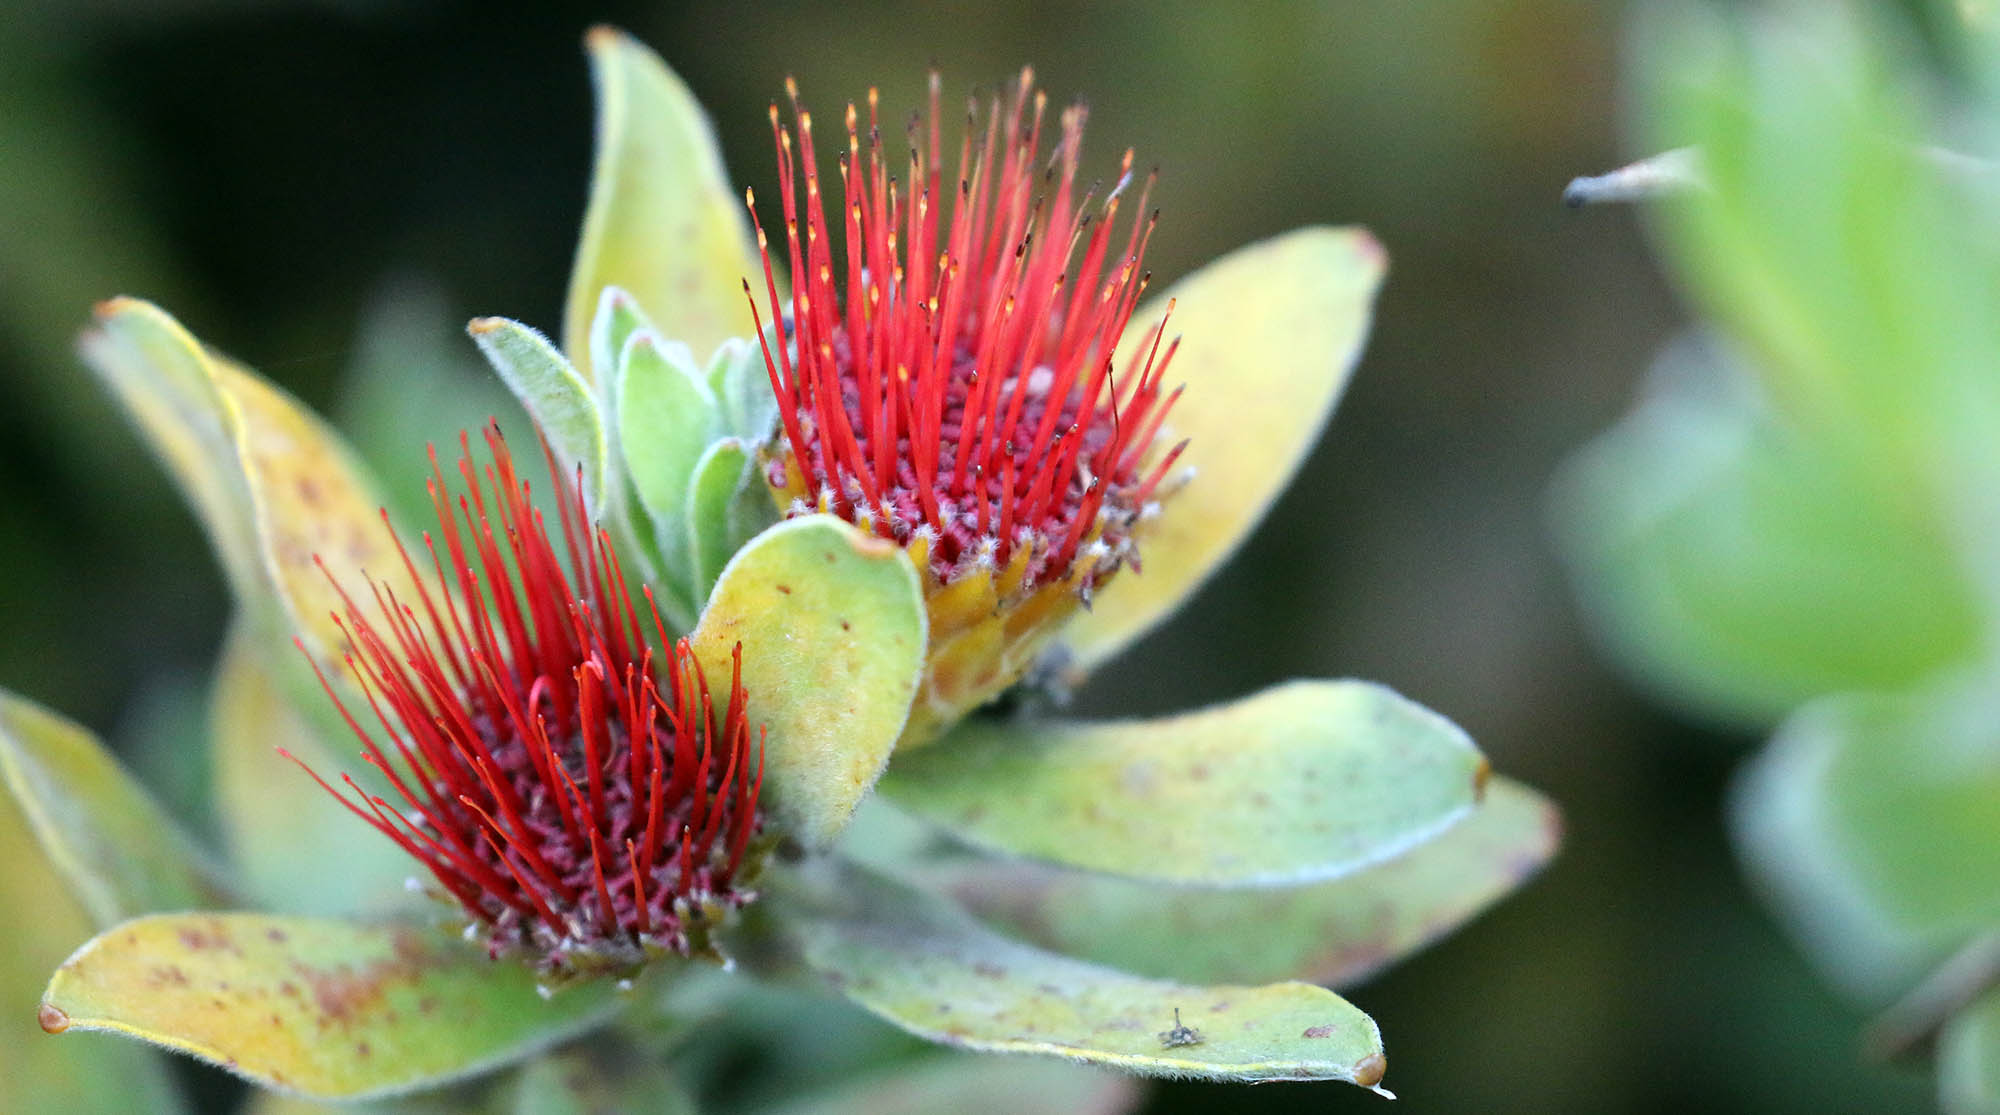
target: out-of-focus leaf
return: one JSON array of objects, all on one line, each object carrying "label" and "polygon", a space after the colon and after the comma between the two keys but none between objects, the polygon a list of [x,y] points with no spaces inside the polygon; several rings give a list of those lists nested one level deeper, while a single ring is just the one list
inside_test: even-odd
[{"label": "out-of-focus leaf", "polygon": [[1143,568],[1118,575],[1063,632],[1079,677],[1166,618],[1236,549],[1292,478],[1331,415],[1365,343],[1375,294],[1386,271],[1387,256],[1375,238],[1357,228],[1306,228],[1239,249],[1182,280],[1138,312],[1117,357],[1120,369],[1174,301],[1167,334],[1183,338],[1166,377],[1187,387],[1167,418],[1165,440],[1189,439],[1182,461],[1193,474],[1138,535]]},{"label": "out-of-focus leaf", "polygon": [[529,1061],[519,1069],[504,1111],[509,1115],[695,1115],[698,1109],[694,1099],[663,1065],[626,1043],[601,1038],[557,1050]]},{"label": "out-of-focus leaf", "polygon": [[2000,1112],[2000,992],[1991,992],[1949,1022],[1939,1038],[1938,1051],[1939,1100],[1945,1115],[1995,1115]]},{"label": "out-of-focus leaf", "polygon": [[580,468],[585,506],[594,513],[604,508],[607,444],[601,416],[591,390],[565,358],[546,338],[531,328],[504,318],[486,317],[473,320],[467,328],[478,347],[534,419],[539,430],[564,468],[564,483],[572,482],[569,469]]},{"label": "out-of-focus leaf", "polygon": [[218,814],[226,843],[245,885],[261,906],[288,913],[334,914],[407,908],[421,903],[403,885],[417,865],[392,842],[369,829],[295,765],[279,755],[278,748],[289,750],[325,775],[362,764],[341,762],[287,697],[274,677],[265,644],[239,629],[226,640],[218,668],[212,705],[212,757]]},{"label": "out-of-focus leaf", "polygon": [[428,445],[447,455],[463,434],[475,433],[497,419],[512,446],[534,446],[533,432],[516,401],[473,346],[465,344],[464,317],[435,285],[417,276],[399,275],[382,282],[369,298],[356,329],[354,352],[329,416],[362,458],[377,468],[384,494],[400,522],[429,523],[436,514],[428,489],[432,474],[424,455]]},{"label": "out-of-focus leaf", "polygon": [[[1661,5],[1645,29],[1644,142],[1699,145],[1709,189],[1688,204],[1666,207],[1664,247],[1692,296],[1749,353],[1779,412],[1799,427],[1864,497],[1892,510],[1892,521],[1933,516],[1965,546],[1975,575],[2000,563],[2000,484],[1991,473],[1993,430],[2000,427],[2000,380],[1991,374],[2000,334],[2000,192],[1968,188],[1947,162],[1928,155],[1937,107],[1923,102],[1929,83],[1913,80],[1913,45],[1882,9],[1862,4],[1799,5],[1786,11],[1783,27],[1690,5]],[[2000,574],[1981,587],[2000,598]]]},{"label": "out-of-focus leaf", "polygon": [[1834,697],[1815,702],[1793,717],[1740,780],[1730,815],[1739,847],[1751,870],[1827,977],[1859,998],[1878,1003],[1898,994],[1975,934],[2000,922],[2000,813],[2000,693],[1982,682],[1957,681],[1911,694]]},{"label": "out-of-focus leaf", "polygon": [[970,720],[939,744],[904,756],[885,779],[882,791],[901,806],[981,848],[1126,876],[1202,885],[1284,885],[1334,879],[1394,857],[1437,835],[1471,811],[1491,768],[1456,725],[1379,685],[1355,681],[1304,681],[1285,684],[1235,702],[1159,720],[1090,723]]},{"label": "out-of-focus leaf", "polygon": [[194,909],[227,902],[227,892],[215,864],[87,730],[13,694],[0,689],[0,776],[48,857],[97,926],[104,927],[148,911]]},{"label": "out-of-focus leaf", "polygon": [[1052,1061],[943,1055],[935,1055],[765,1110],[771,1115],[927,1115],[944,1112],[1063,1112],[1072,1115],[1117,1115],[1135,1108],[1141,1096],[1136,1080],[1104,1071]]},{"label": "out-of-focus leaf", "polygon": [[1035,864],[940,856],[915,867],[915,879],[953,896],[983,919],[1041,947],[1149,976],[1201,981],[1246,983],[1295,978],[1336,987],[1352,985],[1450,932],[1531,877],[1554,854],[1560,839],[1560,817],[1551,803],[1523,785],[1496,779],[1478,808],[1465,821],[1399,857],[1335,881],[1284,888],[1169,887]]},{"label": "out-of-focus leaf", "polygon": [[920,583],[904,551],[829,515],[793,518],[766,531],[739,552],[723,573],[690,640],[709,677],[727,677],[739,643],[751,725],[768,728],[763,790],[772,815],[788,834],[814,848],[830,843],[877,780],[906,721],[923,667],[927,629]]},{"label": "out-of-focus leaf", "polygon": [[851,864],[823,860],[815,875],[792,874],[766,896],[773,930],[785,934],[796,956],[833,990],[921,1038],[974,1051],[1046,1054],[1142,1074],[1228,1080],[1333,1079],[1375,1086],[1387,1067],[1373,1020],[1328,990],[1303,983],[1200,987],[1147,979],[1024,946],[999,936],[945,902]]},{"label": "out-of-focus leaf", "polygon": [[0,948],[0,1056],[0,1110],[25,1113],[58,1112],[80,1115],[123,1115],[136,1111],[176,1115],[185,1110],[169,1079],[163,1060],[151,1051],[103,1037],[64,1042],[50,1040],[37,1025],[33,1004],[49,970],[93,929],[91,919],[63,877],[43,854],[29,825],[10,796],[0,794],[0,909],[5,911],[6,944]]},{"label": "out-of-focus leaf", "polygon": [[1710,345],[1688,338],[1666,349],[1654,368],[1646,395],[1632,413],[1573,459],[1555,489],[1552,507],[1574,578],[1598,631],[1634,672],[1679,701],[1726,719],[1765,726],[1809,698],[1846,690],[1902,688],[1979,652],[1979,601],[1951,540],[1935,520],[1879,499],[1871,486],[1761,404],[1754,386]]},{"label": "out-of-focus leaf", "polygon": [[564,347],[588,379],[608,374],[591,359],[588,333],[604,286],[618,286],[630,292],[670,338],[686,343],[704,359],[724,338],[751,333],[750,315],[741,285],[744,278],[762,273],[740,198],[730,187],[711,128],[692,94],[652,51],[621,31],[597,26],[586,38],[597,95],[597,149],[589,203],[567,297]]},{"label": "out-of-focus leaf", "polygon": [[133,1036],[203,1058],[258,1083],[321,1098],[366,1098],[445,1082],[508,1064],[603,1021],[619,1004],[611,986],[601,981],[569,987],[544,1001],[526,964],[488,959],[483,950],[438,933],[410,927],[243,913],[151,916],[124,923],[87,943],[58,968],[43,997],[42,1021],[49,1030],[100,1030]]}]

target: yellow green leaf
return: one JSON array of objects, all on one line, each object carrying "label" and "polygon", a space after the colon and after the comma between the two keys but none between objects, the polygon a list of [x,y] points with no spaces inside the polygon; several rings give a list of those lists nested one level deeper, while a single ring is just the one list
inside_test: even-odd
[{"label": "yellow green leaf", "polygon": [[[364,573],[405,600],[416,598],[382,515],[383,503],[365,469],[335,433],[295,399],[247,369],[207,350],[155,305],[123,297],[98,307],[98,328],[84,339],[84,352],[114,386],[147,435],[193,495],[245,607],[261,618],[273,591],[289,627],[318,655],[334,658],[345,643],[330,615],[341,604],[328,572],[350,591],[365,592]],[[247,543],[257,559],[248,563],[235,551]],[[245,521],[242,502],[228,492],[247,492],[249,513]]]},{"label": "yellow green leaf", "polygon": [[162,1059],[149,1051],[101,1037],[67,1042],[50,1041],[37,1024],[36,995],[49,970],[93,930],[91,918],[74,896],[65,878],[44,855],[25,817],[10,796],[0,794],[0,930],[7,942],[0,949],[0,1111],[76,1115],[123,1115],[136,1111],[172,1115],[185,1110],[174,1090]]},{"label": "yellow green leaf", "polygon": [[739,643],[751,725],[767,727],[764,794],[773,816],[788,834],[815,848],[830,843],[877,780],[906,721],[923,668],[928,627],[917,574],[902,550],[831,516],[814,514],[775,525],[745,546],[722,572],[690,641],[710,678],[727,677]]},{"label": "yellow green leaf", "polygon": [[66,878],[71,892],[100,928],[149,911],[195,909],[227,901],[219,870],[197,845],[85,728],[0,689],[0,775],[55,868]]},{"label": "yellow green leaf", "polygon": [[1152,977],[1247,983],[1296,977],[1332,987],[1350,986],[1444,936],[1507,894],[1546,864],[1559,843],[1560,821],[1554,805],[1524,786],[1502,779],[1493,782],[1479,807],[1461,823],[1399,857],[1333,881],[1294,887],[1239,888],[1173,887],[1032,863],[944,856],[916,866],[917,880],[950,894],[980,918],[1041,947]]},{"label": "yellow green leaf", "polygon": [[41,1021],[50,1031],[105,1031],[132,1036],[208,1060],[257,1083],[319,1098],[361,1099],[436,1084],[500,1067],[603,1022],[621,1003],[611,985],[601,982],[571,986],[544,1000],[529,966],[487,957],[483,949],[445,934],[411,927],[244,913],[154,915],[127,922],[89,941],[57,969],[44,994]]},{"label": "yellow green leaf", "polygon": [[193,506],[239,599],[256,599],[266,583],[262,570],[251,498],[236,457],[234,425],[212,379],[209,360],[200,343],[172,317],[148,302],[121,296],[99,304],[95,310],[96,325],[81,338],[81,351],[87,365],[107,384]]},{"label": "yellow green leaf", "polygon": [[618,286],[629,292],[667,336],[687,344],[703,360],[724,338],[751,334],[751,318],[741,281],[762,273],[740,196],[732,190],[710,125],[692,94],[655,53],[622,31],[599,26],[586,37],[597,97],[597,146],[588,207],[567,297],[563,346],[588,380],[609,375],[592,360],[589,333],[603,287]]},{"label": "yellow green leaf", "polygon": [[1031,948],[1000,937],[946,902],[851,864],[822,860],[817,874],[789,876],[766,896],[804,965],[838,993],[920,1038],[975,1051],[1045,1054],[1141,1074],[1220,1080],[1344,1080],[1375,1087],[1386,1067],[1378,1031],[1369,1016],[1326,989],[1295,981],[1259,986],[1196,986],[1143,978]]},{"label": "yellow green leaf", "polygon": [[[392,842],[375,833],[277,751],[283,747],[333,781],[342,770],[369,770],[359,761],[343,761],[287,697],[262,642],[239,627],[225,641],[215,681],[211,711],[216,806],[223,837],[245,885],[261,906],[288,913],[331,914],[402,909],[421,903],[403,884],[419,866]],[[359,751],[358,741],[341,754]]]},{"label": "yellow green leaf", "polygon": [[1366,340],[1374,296],[1386,270],[1386,255],[1377,241],[1361,228],[1303,228],[1241,249],[1187,277],[1139,311],[1118,356],[1119,368],[1173,302],[1167,335],[1182,338],[1166,381],[1185,383],[1185,392],[1168,415],[1165,441],[1189,440],[1181,461],[1193,474],[1137,536],[1143,569],[1123,571],[1063,633],[1079,677],[1163,620],[1236,550],[1296,473],[1330,417]]},{"label": "yellow green leaf", "polygon": [[1437,835],[1472,811],[1490,770],[1484,758],[1456,725],[1377,684],[1355,681],[1298,681],[1228,704],[1161,719],[1095,723],[974,718],[938,744],[904,756],[883,781],[883,793],[900,806],[980,848],[1114,874],[1200,885],[1289,885],[1336,878],[1390,859]]}]

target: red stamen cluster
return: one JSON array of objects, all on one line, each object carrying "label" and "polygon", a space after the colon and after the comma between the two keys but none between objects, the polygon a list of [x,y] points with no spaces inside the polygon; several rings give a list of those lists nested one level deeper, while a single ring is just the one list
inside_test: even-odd
[{"label": "red stamen cluster", "polygon": [[[794,138],[771,106],[793,295],[780,301],[761,222],[757,230],[771,314],[782,322],[790,343],[766,344],[764,355],[782,416],[789,459],[772,462],[771,484],[799,496],[794,511],[829,510],[902,544],[926,541],[930,570],[940,583],[1026,557],[1024,588],[1062,579],[1086,546],[1097,552],[1083,592],[1132,555],[1129,533],[1181,449],[1148,457],[1174,396],[1162,397],[1162,380],[1175,346],[1159,347],[1166,322],[1155,325],[1123,369],[1114,370],[1112,356],[1148,280],[1140,264],[1156,215],[1134,224],[1115,246],[1112,230],[1132,168],[1128,150],[1117,182],[1099,202],[1075,189],[1085,109],[1064,110],[1053,156],[1044,166],[1039,156],[1046,99],[1025,69],[1005,107],[995,96],[979,139],[976,100],[969,107],[948,225],[941,171],[939,82],[932,74],[928,122],[911,121],[908,189],[889,173],[872,89],[865,138],[853,104],[847,110],[848,144],[839,162],[843,186],[844,258],[836,261],[817,176],[812,123],[790,83],[800,166],[794,167]],[[1144,211],[1150,177],[1136,207]]]},{"label": "red stamen cluster", "polygon": [[485,434],[494,459],[481,477],[463,438],[456,515],[435,455],[430,490],[446,552],[425,532],[433,584],[402,554],[419,599],[407,602],[376,583],[372,617],[345,594],[346,663],[360,683],[387,748],[326,685],[374,766],[401,800],[396,807],[345,777],[348,794],[314,780],[423,864],[472,919],[494,955],[526,948],[552,976],[627,969],[658,953],[705,951],[714,921],[753,896],[743,888],[747,847],[760,827],[761,745],[753,762],[739,649],[726,701],[718,701],[685,643],[668,642],[655,609],[651,618],[664,653],[648,645],[608,539],[589,530],[576,494],[557,482],[562,533],[578,592],[495,427]]}]

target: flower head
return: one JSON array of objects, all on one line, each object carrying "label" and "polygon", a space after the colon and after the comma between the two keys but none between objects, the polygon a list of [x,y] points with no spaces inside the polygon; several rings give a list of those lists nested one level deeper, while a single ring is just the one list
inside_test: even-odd
[{"label": "flower head", "polygon": [[[1046,100],[1025,69],[1011,95],[988,106],[982,128],[975,100],[959,147],[955,184],[944,185],[938,78],[932,74],[928,116],[911,124],[907,187],[894,176],[884,151],[876,93],[870,91],[865,130],[854,105],[846,109],[847,145],[839,160],[844,248],[837,260],[817,171],[812,119],[789,84],[796,123],[788,132],[771,106],[789,267],[797,285],[788,303],[777,293],[769,237],[758,227],[770,314],[784,325],[789,343],[765,344],[766,367],[778,402],[784,435],[765,477],[789,514],[829,511],[906,547],[925,578],[933,626],[932,682],[906,743],[1015,681],[1060,620],[1137,553],[1133,536],[1181,449],[1156,450],[1155,439],[1175,398],[1162,384],[1176,347],[1156,322],[1119,368],[1113,356],[1148,282],[1142,259],[1157,213],[1117,228],[1133,172],[1127,150],[1117,180],[1099,200],[1076,186],[1085,108],[1062,111],[1052,157],[1041,156]],[[1150,177],[1134,208],[1144,212]]]},{"label": "flower head", "polygon": [[663,653],[648,644],[615,556],[601,532],[593,536],[568,485],[555,483],[567,570],[495,426],[485,436],[493,457],[482,478],[466,438],[459,468],[466,490],[453,502],[434,454],[430,489],[444,546],[425,533],[434,583],[427,585],[405,549],[403,557],[421,598],[409,602],[376,585],[372,613],[342,591],[348,664],[380,732],[365,726],[324,673],[320,679],[399,801],[395,806],[346,777],[348,793],[320,784],[424,865],[494,954],[525,951],[552,977],[631,969],[654,955],[713,951],[708,932],[730,911],[750,900],[751,844],[760,827],[761,751],[753,758],[739,651],[727,694],[715,694],[685,643],[669,643],[653,614]]}]

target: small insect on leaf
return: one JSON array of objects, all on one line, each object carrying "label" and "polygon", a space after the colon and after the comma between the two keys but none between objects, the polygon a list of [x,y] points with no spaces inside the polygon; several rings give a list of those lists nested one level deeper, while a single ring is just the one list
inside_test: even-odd
[{"label": "small insect on leaf", "polygon": [[1164,1048],[1174,1048],[1200,1044],[1204,1039],[1199,1031],[1185,1026],[1181,1021],[1179,1009],[1174,1008],[1174,1025],[1171,1029],[1160,1032],[1159,1037]]}]

